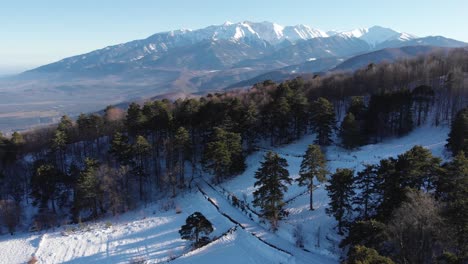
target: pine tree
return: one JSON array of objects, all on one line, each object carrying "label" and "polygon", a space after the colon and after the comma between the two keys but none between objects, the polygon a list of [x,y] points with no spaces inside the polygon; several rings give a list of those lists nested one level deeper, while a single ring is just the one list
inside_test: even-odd
[{"label": "pine tree", "polygon": [[179,231],[179,233],[182,239],[194,241],[194,245],[198,248],[208,241],[208,237],[200,237],[201,234],[206,236],[213,232],[213,227],[211,223],[204,215],[199,212],[196,212],[187,217],[185,225],[183,225]]},{"label": "pine tree", "polygon": [[185,186],[185,169],[184,162],[187,156],[188,151],[190,142],[190,136],[188,130],[183,127],[179,127],[176,132],[175,136],[174,137],[174,146],[175,144],[177,158],[176,158],[179,177],[179,184],[181,187]]},{"label": "pine tree", "polygon": [[332,133],[335,128],[336,124],[336,119],[333,105],[326,99],[321,97],[312,103],[311,108],[311,121],[312,127],[317,136],[315,143],[319,145],[330,145],[332,142],[331,137]]},{"label": "pine tree", "polygon": [[151,147],[145,137],[141,136],[137,136],[135,144],[132,147],[133,156],[135,157],[135,161],[134,165],[133,172],[138,178],[139,186],[139,190],[140,200],[144,200],[144,192],[143,188],[144,184],[144,181],[148,175],[147,170],[146,158],[150,153]]},{"label": "pine tree", "polygon": [[319,146],[317,145],[309,145],[301,163],[299,174],[300,176],[297,180],[300,186],[307,186],[309,190],[310,196],[310,210],[314,210],[313,205],[313,198],[314,180],[315,178],[318,182],[322,182],[326,180],[326,176],[328,172],[326,168],[326,159]]},{"label": "pine tree", "polygon": [[85,168],[81,171],[77,180],[76,188],[75,203],[79,210],[86,209],[90,209],[92,212],[92,217],[95,218],[98,216],[98,204],[100,196],[99,181],[96,175],[96,171],[98,167],[98,162],[95,160],[86,157],[85,162]]},{"label": "pine tree", "polygon": [[365,247],[366,246],[357,245],[351,249],[349,253],[347,262],[345,263],[352,264],[396,264],[390,258],[382,256],[374,249]]},{"label": "pine tree", "polygon": [[277,230],[278,226],[278,221],[282,219],[285,215],[283,208],[284,204],[283,198],[284,194],[287,190],[287,184],[291,184],[291,180],[289,177],[289,173],[286,168],[288,165],[286,159],[282,158],[276,153],[272,152],[268,152],[264,157],[264,161],[262,162],[260,167],[255,174],[256,181],[254,186],[259,188],[253,193],[254,197],[253,204],[262,209],[261,216],[270,221],[273,230]]},{"label": "pine tree", "polygon": [[403,185],[403,180],[404,176],[396,170],[396,166],[397,160],[394,158],[388,158],[380,161],[377,171],[378,182],[378,186],[377,188],[379,193],[378,198],[377,219],[384,221],[383,220],[389,219],[394,209],[398,208],[404,200],[406,195],[406,191]]},{"label": "pine tree", "polygon": [[439,179],[437,189],[438,196],[446,203],[446,209],[444,214],[453,230],[456,238],[456,242],[460,253],[464,252],[465,254],[460,254],[464,257],[468,259],[468,180],[468,159],[463,151],[460,151],[453,159],[453,160],[444,165],[444,173],[442,173]]},{"label": "pine tree", "polygon": [[209,171],[215,175],[216,181],[219,185],[223,176],[228,174],[231,163],[231,156],[226,142],[225,137],[226,132],[220,128],[215,128],[214,133],[213,140],[207,144],[204,154],[203,160],[204,168]]},{"label": "pine tree", "polygon": [[348,113],[345,117],[341,125],[340,131],[340,135],[342,139],[342,143],[344,147],[348,149],[352,149],[361,145],[362,144],[362,140],[361,131],[359,124],[352,113]]},{"label": "pine tree", "polygon": [[215,127],[213,133],[211,141],[207,145],[204,152],[203,161],[203,165],[206,170],[214,174],[217,183],[220,183],[222,178],[237,172],[242,171],[245,167],[245,158],[242,153],[241,139],[240,134],[236,133],[228,132],[221,128]]},{"label": "pine tree", "polygon": [[127,136],[119,132],[116,132],[113,137],[109,151],[109,152],[116,160],[120,165],[124,166],[132,164],[132,148],[130,143],[129,145],[129,140]]},{"label": "pine tree", "polygon": [[437,179],[437,176],[440,172],[440,167],[441,159],[433,156],[431,151],[421,146],[417,145],[412,148],[403,154],[398,156],[397,166],[397,170],[404,178],[402,185],[409,188],[420,190],[424,189],[424,190],[428,191],[434,188],[435,183]]},{"label": "pine tree", "polygon": [[343,228],[348,222],[348,221],[352,215],[352,198],[355,194],[353,189],[354,171],[350,169],[337,169],[330,179],[329,184],[326,188],[328,192],[328,196],[330,197],[330,201],[329,208],[326,209],[327,214],[333,215],[338,222],[338,226],[339,234],[343,234]]},{"label": "pine tree", "polygon": [[127,111],[126,120],[126,124],[130,135],[136,135],[140,133],[143,129],[143,126],[146,121],[146,118],[141,109],[139,104],[135,103],[131,103]]},{"label": "pine tree", "polygon": [[67,138],[66,132],[59,129],[57,129],[52,140],[52,148],[57,154],[58,158],[58,162],[57,162],[61,169],[63,173],[64,172],[66,171],[65,166],[65,152],[67,144],[68,139]]},{"label": "pine tree", "polygon": [[63,180],[63,174],[59,171],[52,165],[47,163],[43,160],[39,160],[35,162],[34,167],[33,173],[31,179],[31,196],[33,196],[35,204],[39,204],[39,207],[43,209],[48,209],[48,204],[50,200],[52,205],[52,209],[55,214],[56,210],[56,201],[60,195],[60,184]]},{"label": "pine tree", "polygon": [[353,199],[354,209],[360,213],[358,218],[362,219],[367,220],[374,215],[378,204],[377,198],[379,194],[378,185],[379,187],[379,179],[377,175],[377,166],[373,165],[366,165],[362,171],[358,172],[354,182],[354,189],[360,190]]},{"label": "pine tree", "polygon": [[309,107],[307,99],[300,91],[294,89],[294,94],[288,99],[291,107],[291,113],[293,117],[294,123],[295,138],[298,139],[300,138],[302,134],[306,132],[308,121],[308,107]]},{"label": "pine tree", "polygon": [[461,150],[468,154],[468,106],[458,112],[455,118],[452,122],[447,145],[446,146],[453,154],[455,157]]},{"label": "pine tree", "polygon": [[367,108],[364,102],[364,98],[361,96],[352,96],[351,99],[350,105],[347,110],[347,112],[353,114],[357,121],[358,120],[364,120],[367,109]]}]

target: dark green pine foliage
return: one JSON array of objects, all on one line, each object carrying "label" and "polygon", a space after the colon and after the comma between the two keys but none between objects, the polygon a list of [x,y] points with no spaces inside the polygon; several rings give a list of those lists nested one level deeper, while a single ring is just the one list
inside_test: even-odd
[{"label": "dark green pine foliage", "polygon": [[144,200],[144,183],[148,177],[147,166],[147,158],[150,154],[151,150],[151,146],[144,136],[137,136],[135,144],[133,144],[132,149],[132,155],[134,158],[134,166],[132,171],[138,179],[139,184],[139,188],[140,200]]},{"label": "dark green pine foliage", "polygon": [[175,156],[176,154],[176,169],[179,176],[179,186],[184,188],[185,184],[185,168],[184,163],[188,155],[190,147],[190,136],[188,130],[183,127],[179,127],[176,132],[174,138]]},{"label": "dark green pine foliage", "polygon": [[79,212],[80,211],[86,209],[91,210],[92,216],[95,219],[98,215],[98,204],[101,193],[99,186],[99,181],[96,174],[96,171],[98,167],[98,163],[95,159],[85,158],[85,168],[81,171],[77,180],[76,187],[75,204]]},{"label": "dark green pine foliage", "polygon": [[406,195],[406,191],[403,185],[404,176],[396,170],[396,166],[397,160],[394,158],[388,158],[380,161],[377,171],[377,173],[379,180],[378,191],[379,189],[379,204],[377,210],[377,219],[384,221],[389,219],[394,209],[398,208],[405,199]]},{"label": "dark green pine foliage", "polygon": [[261,216],[266,219],[271,223],[272,230],[276,231],[278,227],[278,222],[284,217],[286,212],[283,210],[284,204],[283,198],[284,194],[287,190],[287,185],[291,184],[291,180],[289,177],[289,173],[286,168],[288,165],[286,159],[282,158],[276,153],[269,151],[264,157],[264,161],[262,162],[260,167],[255,174],[256,181],[254,186],[259,188],[253,193],[254,197],[253,204],[256,206],[261,208]]},{"label": "dark green pine foliage", "polygon": [[456,116],[453,120],[451,124],[451,129],[449,135],[448,142],[446,146],[453,154],[454,156],[458,154],[458,152],[463,151],[464,153],[468,153],[468,106],[458,112]]},{"label": "dark green pine foliage", "polygon": [[313,131],[318,134],[315,143],[319,145],[330,145],[332,142],[332,138],[331,140],[332,133],[336,126],[336,120],[334,108],[332,103],[331,103],[326,99],[321,97],[312,103],[311,108],[311,123]]},{"label": "dark green pine foliage", "polygon": [[110,147],[109,152],[116,160],[120,165],[124,166],[132,164],[132,147],[127,136],[126,135],[119,132],[116,132],[113,137]]},{"label": "dark green pine foliage", "polygon": [[146,122],[146,118],[141,109],[140,105],[136,103],[131,103],[127,111],[126,120],[125,119],[129,134],[134,136],[140,133],[143,129],[144,123]]},{"label": "dark green pine foliage", "polygon": [[206,146],[203,158],[203,165],[206,170],[215,175],[216,182],[220,183],[222,179],[227,176],[232,175],[241,171],[245,168],[245,158],[242,152],[242,142],[240,134],[236,133],[228,132],[221,128],[215,127],[213,133],[211,140]]},{"label": "dark green pine foliage", "polygon": [[433,156],[430,150],[418,145],[417,145],[412,148],[403,154],[398,156],[398,160],[396,166],[397,171],[404,179],[401,186],[419,190],[424,190],[429,191],[435,188],[435,184],[441,171],[440,167],[441,159]]},{"label": "dark green pine foliage", "polygon": [[379,194],[379,181],[380,179],[377,174],[377,166],[373,165],[365,165],[365,167],[362,171],[358,172],[355,178],[354,183],[354,189],[360,190],[353,198],[353,202],[354,208],[358,213],[358,219],[367,220],[375,215],[378,204],[377,198]]},{"label": "dark green pine foliage", "polygon": [[350,249],[350,251],[348,255],[348,259],[346,263],[351,264],[393,264],[396,262],[393,262],[390,258],[382,256],[374,249],[365,247],[365,246],[358,245]]},{"label": "dark green pine foliage", "polygon": [[325,156],[318,145],[309,145],[301,163],[299,174],[300,176],[297,180],[300,186],[307,186],[310,194],[310,210],[314,210],[313,205],[313,199],[314,179],[319,182],[324,182],[328,173],[327,169],[327,165]]},{"label": "dark green pine foliage", "polygon": [[213,232],[213,228],[212,224],[201,212],[196,212],[187,217],[186,222],[179,231],[179,233],[182,239],[187,240],[194,241],[195,248],[198,248],[210,240],[206,236]]},{"label": "dark green pine foliage", "polygon": [[344,148],[349,149],[353,149],[361,145],[363,141],[362,138],[360,126],[354,115],[352,113],[348,113],[342,122],[340,130],[340,136],[342,140],[342,144]]},{"label": "dark green pine foliage", "polygon": [[383,223],[372,219],[370,220],[353,222],[350,226],[348,234],[346,238],[340,243],[340,247],[345,247],[347,246],[352,247],[358,245],[360,245],[380,250],[383,248],[388,238],[386,232],[386,225]]},{"label": "dark green pine foliage", "polygon": [[351,99],[350,105],[347,111],[347,112],[352,114],[355,116],[356,120],[364,120],[367,110],[367,108],[365,104],[364,99],[362,96],[352,96]]},{"label": "dark green pine foliage", "polygon": [[468,260],[468,159],[463,151],[460,151],[454,158],[452,161],[444,165],[444,169],[445,173],[441,174],[438,184],[437,192],[440,199],[446,203],[445,217],[447,218],[450,225],[453,229],[455,234],[459,253],[464,258]]},{"label": "dark green pine foliage", "polygon": [[34,204],[39,206],[39,208],[44,209],[48,209],[48,203],[51,202],[53,212],[56,213],[56,202],[59,198],[62,190],[61,185],[63,183],[64,177],[63,173],[54,166],[45,162],[44,160],[39,160],[34,163],[33,168],[33,173],[31,179],[31,195],[34,199]]},{"label": "dark green pine foliage", "polygon": [[354,171],[350,169],[337,169],[335,173],[332,176],[326,188],[328,192],[328,196],[330,197],[330,203],[328,208],[326,208],[326,213],[334,216],[338,223],[338,228],[339,234],[343,234],[343,229],[349,222],[351,220],[353,207],[352,206],[352,198],[355,194],[353,187]]}]

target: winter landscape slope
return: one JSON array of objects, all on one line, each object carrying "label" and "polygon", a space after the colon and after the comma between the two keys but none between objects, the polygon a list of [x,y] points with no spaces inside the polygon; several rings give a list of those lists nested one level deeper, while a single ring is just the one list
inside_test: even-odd
[{"label": "winter landscape slope", "polygon": [[[132,212],[83,225],[63,226],[49,231],[17,233],[13,236],[7,235],[0,237],[0,263],[24,263],[35,255],[40,263],[128,263],[132,261],[187,263],[339,263],[340,251],[338,244],[341,238],[336,231],[335,219],[325,214],[328,198],[324,185],[318,183],[314,195],[314,211],[308,211],[308,197],[304,187],[300,187],[295,184],[290,186],[286,195],[288,218],[281,222],[278,233],[271,233],[255,215],[255,208],[251,205],[254,181],[253,174],[257,170],[264,153],[271,148],[266,146],[248,157],[246,171],[217,187],[211,186],[209,176],[201,175],[193,189],[172,200],[163,200]],[[430,150],[434,155],[444,158],[448,127],[422,127],[401,138],[390,139],[378,144],[364,146],[354,151],[348,151],[336,146],[326,148],[329,170],[333,171],[337,168],[347,168],[362,169],[363,165],[376,163],[381,159],[396,156],[408,150],[415,145],[421,145]],[[195,211],[200,211],[212,222],[215,230],[211,236],[215,239],[212,243],[191,252],[186,241],[180,239],[178,232],[186,217]],[[294,143],[273,149],[288,161],[290,176],[297,178],[302,155],[308,146],[314,139],[314,135],[309,135]],[[292,229],[302,224],[305,241],[305,251],[296,247]],[[249,204],[252,211],[243,212],[232,205],[229,198],[233,195],[243,199]]]}]

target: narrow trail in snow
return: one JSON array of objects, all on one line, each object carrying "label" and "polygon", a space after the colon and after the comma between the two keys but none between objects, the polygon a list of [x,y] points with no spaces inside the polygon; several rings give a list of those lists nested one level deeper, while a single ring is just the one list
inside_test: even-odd
[{"label": "narrow trail in snow", "polygon": [[247,230],[245,226],[239,222],[235,220],[227,214],[221,211],[220,207],[216,204],[216,202],[211,199],[206,192],[202,191],[204,190],[198,185],[197,186],[198,189],[211,204],[216,207],[219,213],[228,219],[233,223],[240,227],[259,240],[265,244],[277,250],[287,254],[292,257],[294,255],[290,252],[286,250],[280,248],[270,243],[269,243],[258,236],[254,233]]},{"label": "narrow trail in snow", "polygon": [[237,229],[238,226],[237,225],[233,227],[232,227],[224,233],[210,241],[209,243],[201,247],[194,249],[193,249],[178,256],[173,257],[166,261],[164,261],[164,263],[168,263],[177,259],[183,257],[203,248],[211,244],[228,235],[234,233]]},{"label": "narrow trail in snow", "polygon": [[[311,263],[309,264],[318,263],[322,264],[329,263],[337,263],[337,261],[327,256],[298,248],[292,243],[266,229],[248,217],[235,207],[220,193],[216,189],[208,188],[203,188],[203,182],[197,184],[197,188],[205,197],[219,212],[221,214],[227,218],[232,222],[238,225],[247,232],[265,244],[279,251],[295,257],[297,263]],[[207,183],[204,183],[205,187],[209,187]]]},{"label": "narrow trail in snow", "polygon": [[47,233],[43,233],[45,234],[42,234],[36,250],[33,254],[33,256],[37,258],[39,260],[41,260],[40,251],[41,247],[45,240],[47,236]]}]

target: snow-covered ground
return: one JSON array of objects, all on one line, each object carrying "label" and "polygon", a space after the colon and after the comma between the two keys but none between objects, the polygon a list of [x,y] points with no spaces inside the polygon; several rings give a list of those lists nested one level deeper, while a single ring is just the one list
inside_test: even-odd
[{"label": "snow-covered ground", "polygon": [[[178,215],[175,209],[164,210],[163,205],[169,201],[161,201],[139,210],[101,220],[95,223],[63,227],[39,233],[21,233],[13,236],[5,235],[0,237],[0,263],[26,263],[34,254],[41,263],[130,263],[144,260],[148,263],[166,262],[171,260],[176,263],[338,263],[340,254],[338,246],[340,239],[335,230],[336,221],[325,214],[328,198],[323,184],[319,184],[314,192],[314,211],[309,211],[309,198],[305,188],[293,183],[286,194],[287,208],[290,214],[288,218],[281,222],[279,229],[276,233],[269,232],[265,224],[259,222],[253,211],[242,212],[231,204],[228,194],[232,194],[251,205],[254,181],[254,175],[267,149],[251,154],[247,160],[247,170],[242,174],[214,188],[201,179],[197,188],[176,198],[173,202],[182,212]],[[330,172],[334,172],[336,168],[353,168],[360,170],[365,163],[377,163],[380,159],[398,155],[408,150],[415,145],[421,145],[429,149],[437,156],[444,157],[444,147],[449,128],[426,127],[417,129],[405,137],[389,140],[378,144],[365,146],[358,150],[348,151],[335,146],[327,148],[327,158]],[[188,246],[188,242],[180,239],[178,231],[188,215],[198,210],[212,222],[215,230],[211,236],[220,238],[202,248],[192,252]],[[294,178],[298,178],[299,166],[308,144],[313,142],[314,136],[307,136],[302,139],[289,145],[274,149],[288,161],[290,174]],[[292,229],[301,224],[305,241],[305,251],[296,247]]]}]

